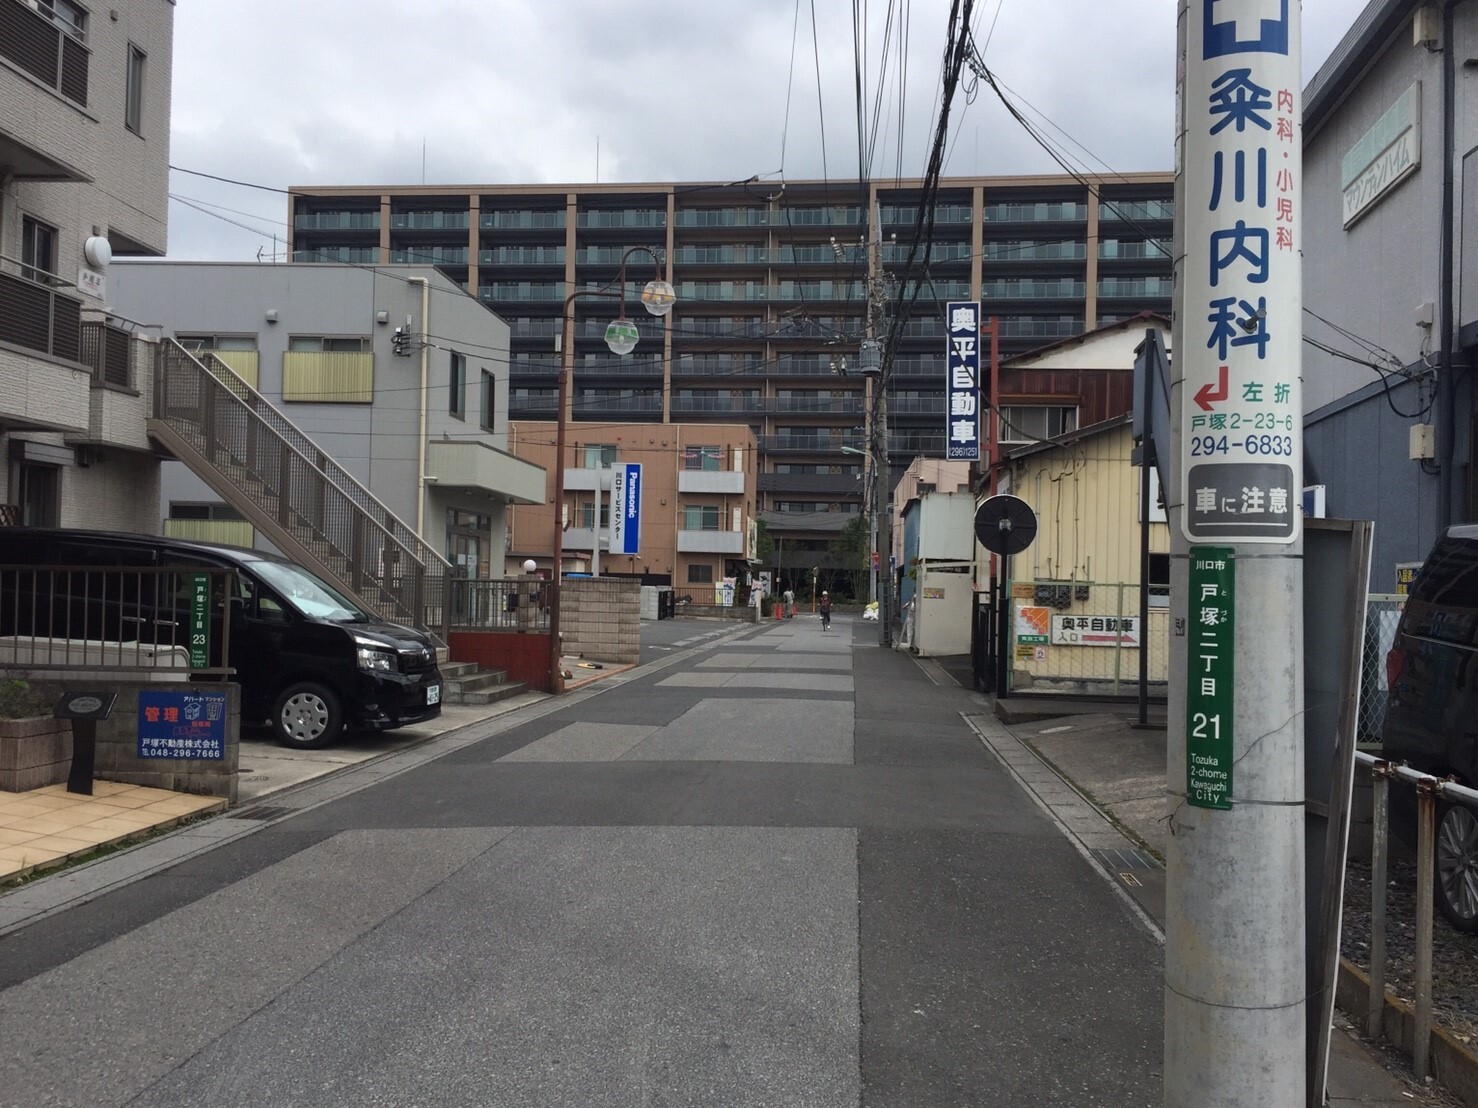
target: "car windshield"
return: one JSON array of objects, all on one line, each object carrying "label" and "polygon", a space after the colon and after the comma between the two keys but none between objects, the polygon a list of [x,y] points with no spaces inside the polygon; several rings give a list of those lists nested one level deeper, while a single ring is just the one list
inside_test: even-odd
[{"label": "car windshield", "polygon": [[368,622],[370,617],[334,588],[299,566],[276,562],[259,561],[252,564],[259,575],[304,616],[338,622]]}]

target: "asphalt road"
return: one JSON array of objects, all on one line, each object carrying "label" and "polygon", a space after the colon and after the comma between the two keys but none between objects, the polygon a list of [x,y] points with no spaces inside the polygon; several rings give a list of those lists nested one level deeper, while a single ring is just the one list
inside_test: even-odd
[{"label": "asphalt road", "polygon": [[260,1105],[1147,1106],[1160,1104],[1160,947],[1121,897],[1026,796],[962,718],[983,703],[966,690],[938,684],[909,656],[876,648],[876,626],[839,618],[830,633],[802,618],[729,634],[690,620],[660,625],[642,666],[567,697],[503,717],[356,785],[350,771],[328,793],[230,841],[0,938],[0,1105]]}]

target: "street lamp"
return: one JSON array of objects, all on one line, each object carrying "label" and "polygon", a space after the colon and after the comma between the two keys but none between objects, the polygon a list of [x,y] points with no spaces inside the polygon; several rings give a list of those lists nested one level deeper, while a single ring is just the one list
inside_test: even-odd
[{"label": "street lamp", "polygon": [[[672,285],[662,276],[659,256],[650,248],[639,246],[626,250],[622,257],[616,288],[575,290],[565,298],[562,318],[561,363],[558,378],[556,452],[554,479],[550,610],[550,673],[551,693],[563,690],[560,635],[560,603],[562,583],[563,493],[567,415],[573,360],[574,335],[573,302],[583,296],[620,299],[620,314],[607,326],[604,336],[608,348],[617,355],[627,355],[637,346],[639,331],[626,315],[626,262],[634,253],[644,252],[652,257],[655,275],[644,287],[640,298],[643,306],[652,316],[664,316],[671,310],[676,298]],[[595,522],[595,543],[599,542],[599,518]]]}]

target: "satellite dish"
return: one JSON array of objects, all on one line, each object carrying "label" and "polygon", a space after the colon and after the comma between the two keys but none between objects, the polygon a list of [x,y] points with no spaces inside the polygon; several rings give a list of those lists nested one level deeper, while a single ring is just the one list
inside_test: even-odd
[{"label": "satellite dish", "polygon": [[1026,549],[1034,540],[1037,530],[1037,520],[1033,509],[1019,498],[1008,495],[996,495],[983,500],[975,515],[975,534],[981,544],[992,553],[1005,556],[1014,555]]}]

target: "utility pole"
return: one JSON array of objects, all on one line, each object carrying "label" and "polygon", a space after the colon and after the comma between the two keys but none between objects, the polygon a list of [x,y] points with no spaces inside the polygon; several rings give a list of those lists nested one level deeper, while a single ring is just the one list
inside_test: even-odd
[{"label": "utility pole", "polygon": [[887,405],[888,374],[884,365],[891,365],[891,352],[878,337],[886,325],[887,289],[881,254],[881,217],[877,205],[870,200],[868,206],[870,229],[867,245],[867,303],[866,336],[859,353],[859,369],[870,387],[868,451],[872,468],[872,480],[869,500],[872,507],[871,547],[874,564],[870,567],[874,596],[878,602],[879,644],[884,647],[892,646],[892,570],[891,563],[892,517]]},{"label": "utility pole", "polygon": [[1172,534],[1172,629],[1169,693],[1167,896],[1165,975],[1164,1104],[1224,1108],[1306,1104],[1305,891],[1302,649],[1301,406],[1301,95],[1299,7],[1252,0],[1179,0],[1178,156],[1175,199],[1177,300],[1174,319],[1171,454],[1167,492]]}]

